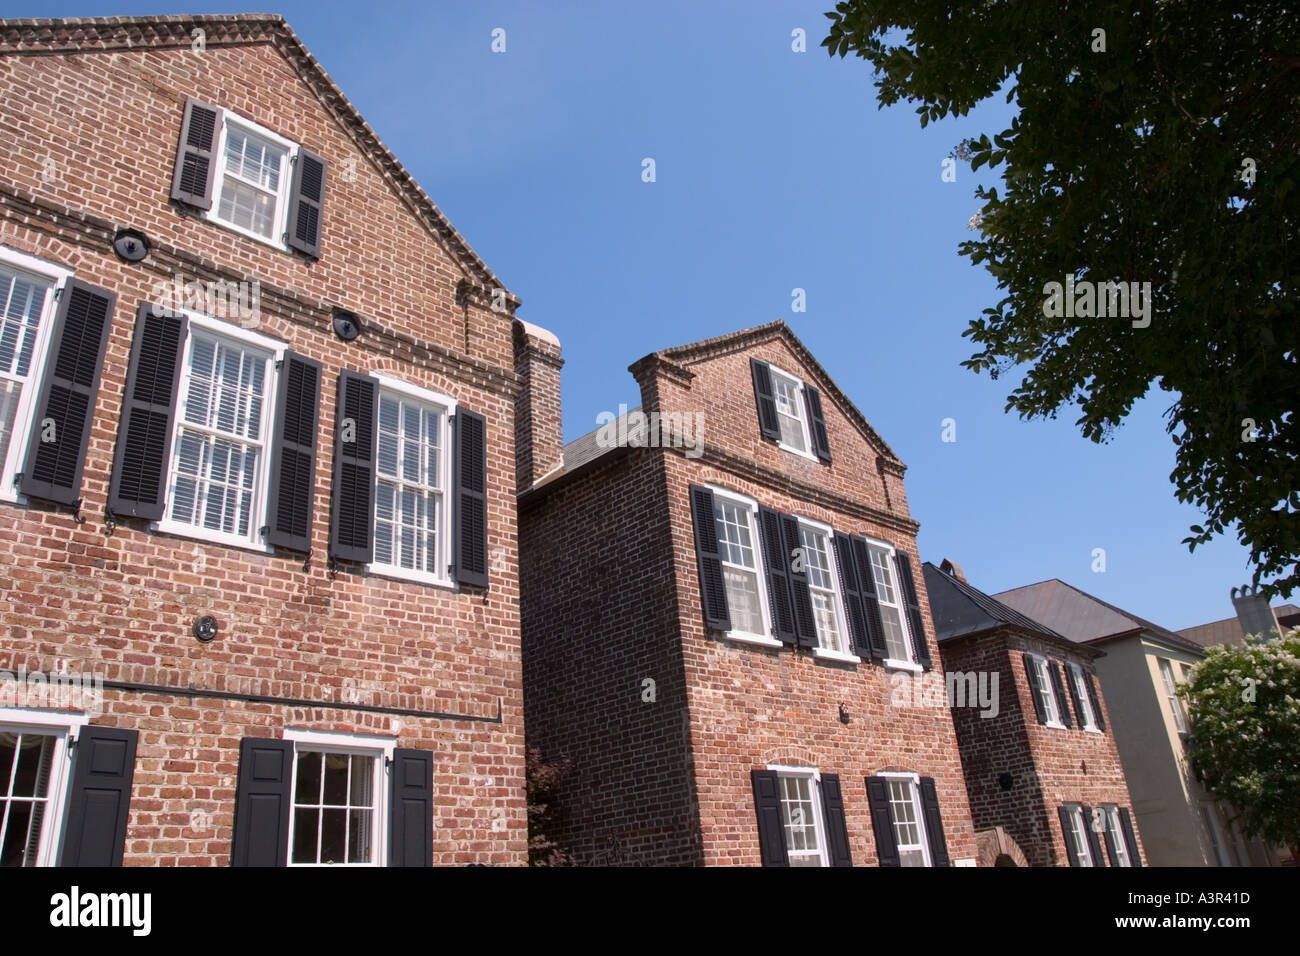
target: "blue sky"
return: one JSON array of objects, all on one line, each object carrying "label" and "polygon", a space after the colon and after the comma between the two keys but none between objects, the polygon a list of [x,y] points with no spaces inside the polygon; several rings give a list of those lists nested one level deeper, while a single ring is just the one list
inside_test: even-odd
[{"label": "blue sky", "polygon": [[[1001,410],[1015,379],[993,381],[959,367],[974,349],[960,334],[997,296],[993,279],[956,252],[978,207],[973,188],[990,174],[958,163],[957,183],[941,182],[941,161],[963,137],[1002,130],[1011,112],[999,97],[968,117],[920,127],[909,105],[877,110],[869,67],[861,60],[832,61],[819,46],[832,2],[510,3],[496,2],[372,3],[283,3],[277,8],[372,126],[523,304],[519,316],[554,331],[564,346],[564,428],[567,441],[595,427],[597,413],[640,401],[627,365],[649,352],[783,317],[909,467],[906,486],[924,560],[960,562],[972,584],[989,593],[1055,577],[1173,629],[1232,616],[1227,590],[1250,579],[1246,550],[1230,538],[1188,552],[1179,542],[1200,515],[1175,500],[1169,478],[1175,455],[1161,418],[1171,396],[1152,390],[1107,446],[1082,439],[1067,408],[1057,421],[1025,423]],[[98,16],[184,12],[167,4],[44,2],[5,2],[4,16]],[[205,13],[248,12],[242,2],[202,4]],[[795,27],[807,31],[807,53],[790,50]],[[492,30],[506,30],[506,53],[491,52]],[[794,288],[806,289],[807,311],[791,312]],[[655,159],[657,182],[641,181],[644,157]],[[956,419],[956,442],[941,441],[944,418]],[[1106,572],[1092,571],[1095,548],[1105,549]]]}]

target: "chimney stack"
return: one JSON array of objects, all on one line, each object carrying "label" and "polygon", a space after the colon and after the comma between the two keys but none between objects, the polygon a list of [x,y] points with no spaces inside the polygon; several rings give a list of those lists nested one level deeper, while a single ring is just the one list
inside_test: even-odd
[{"label": "chimney stack", "polygon": [[1273,609],[1266,598],[1258,593],[1256,587],[1245,585],[1239,588],[1233,587],[1229,593],[1244,635],[1262,635],[1264,640],[1271,638],[1275,628],[1280,635],[1282,631]]},{"label": "chimney stack", "polygon": [[950,575],[965,584],[968,583],[960,566],[949,559],[944,558],[940,566],[940,570]]},{"label": "chimney stack", "polygon": [[560,372],[563,362],[559,340],[549,331],[516,318],[513,324],[515,370],[522,380],[522,387],[515,401],[515,428],[517,492],[524,492],[561,467],[563,460]]}]

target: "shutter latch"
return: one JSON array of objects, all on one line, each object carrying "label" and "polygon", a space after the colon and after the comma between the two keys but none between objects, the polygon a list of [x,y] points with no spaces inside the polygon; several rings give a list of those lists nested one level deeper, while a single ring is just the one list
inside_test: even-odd
[{"label": "shutter latch", "polygon": [[302,568],[304,573],[309,573],[313,551],[309,546]]},{"label": "shutter latch", "polygon": [[83,498],[78,498],[73,504],[73,520],[79,525],[85,524],[86,518],[81,514]]}]

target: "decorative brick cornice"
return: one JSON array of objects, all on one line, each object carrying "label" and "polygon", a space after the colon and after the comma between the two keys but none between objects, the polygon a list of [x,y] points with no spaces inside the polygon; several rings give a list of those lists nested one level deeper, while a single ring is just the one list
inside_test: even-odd
[{"label": "decorative brick cornice", "polygon": [[629,366],[628,369],[640,385],[644,385],[644,378],[657,373],[674,380],[685,388],[689,388],[695,375],[686,366],[666,358],[660,353],[651,353]]},{"label": "decorative brick cornice", "polygon": [[184,15],[176,16],[45,19],[0,19],[0,56],[49,55],[191,48],[194,30],[202,30],[205,47],[227,47],[266,44],[274,47],[312,90],[321,104],[352,138],[417,217],[452,254],[478,295],[490,300],[493,289],[503,289],[511,313],[521,304],[479,257],[351,103],[282,17],[275,15]]},{"label": "decorative brick cornice", "polygon": [[[150,256],[135,267],[169,281],[178,273],[200,281],[258,282],[261,311],[321,333],[330,334],[334,311],[345,304],[327,302],[264,282],[259,278],[231,269],[173,245],[150,238]],[[514,371],[382,326],[372,317],[362,316],[365,331],[358,346],[513,398],[522,382]],[[98,253],[108,254],[119,224],[66,206],[9,184],[0,183],[0,218]]]}]

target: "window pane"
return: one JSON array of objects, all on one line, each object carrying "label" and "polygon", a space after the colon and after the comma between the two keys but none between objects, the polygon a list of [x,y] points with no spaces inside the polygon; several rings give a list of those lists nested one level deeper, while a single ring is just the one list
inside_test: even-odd
[{"label": "window pane", "polygon": [[348,777],[349,759],[348,755],[328,752],[325,756],[325,772],[324,789],[322,802],[326,805],[345,805],[348,791]]},{"label": "window pane", "polygon": [[375,517],[376,527],[375,563],[438,574],[443,572],[438,566],[441,495],[435,492],[442,484],[439,476],[441,421],[443,413],[438,407],[418,402],[389,392],[380,395],[377,496]]},{"label": "window pane", "polygon": [[372,810],[351,809],[349,813],[348,854],[348,863],[370,863],[371,855]]},{"label": "window pane", "polygon": [[273,237],[276,202],[276,197],[227,175],[224,179],[219,208],[219,218],[269,239]]},{"label": "window pane", "polygon": [[322,809],[320,856],[319,863],[334,864],[346,862],[345,851],[346,843],[347,809]]},{"label": "window pane", "polygon": [[821,866],[821,856],[817,830],[817,824],[812,801],[812,782],[807,776],[780,776],[781,810],[787,851],[792,866]]},{"label": "window pane", "polygon": [[18,750],[17,761],[12,790],[13,796],[38,797],[46,796],[45,790],[54,741],[53,737],[23,733]]},{"label": "window pane", "polygon": [[50,284],[15,272],[0,266],[0,376],[22,378],[28,375],[45,300]]},{"label": "window pane", "polygon": [[320,810],[313,808],[300,808],[295,810],[294,831],[294,843],[291,862],[298,863],[317,863],[317,843],[319,831]]},{"label": "window pane", "polygon": [[318,752],[299,752],[297,760],[297,781],[295,791],[295,802],[300,803],[318,803],[320,798],[321,770],[322,754]]},{"label": "window pane", "polygon": [[373,795],[373,778],[374,758],[354,754],[351,758],[352,763],[351,774],[351,788],[349,800],[350,805],[354,807],[371,807]]},{"label": "window pane", "polygon": [[725,561],[751,569],[755,568],[748,508],[715,497],[715,517],[718,523],[719,551],[721,558]]},{"label": "window pane", "polygon": [[[26,856],[33,803],[29,801],[20,801],[16,800],[8,803],[8,812],[4,828],[3,842],[0,846],[0,867],[17,867],[27,865]],[[0,811],[4,810],[4,803],[0,800]]]},{"label": "window pane", "polygon": [[279,189],[281,162],[285,151],[238,127],[231,125],[227,127],[227,138],[225,158],[227,172],[261,188],[274,192]]},{"label": "window pane", "polygon": [[752,634],[764,634],[764,629],[757,580],[757,576],[752,572],[724,566],[723,571],[732,626],[734,630]]}]

